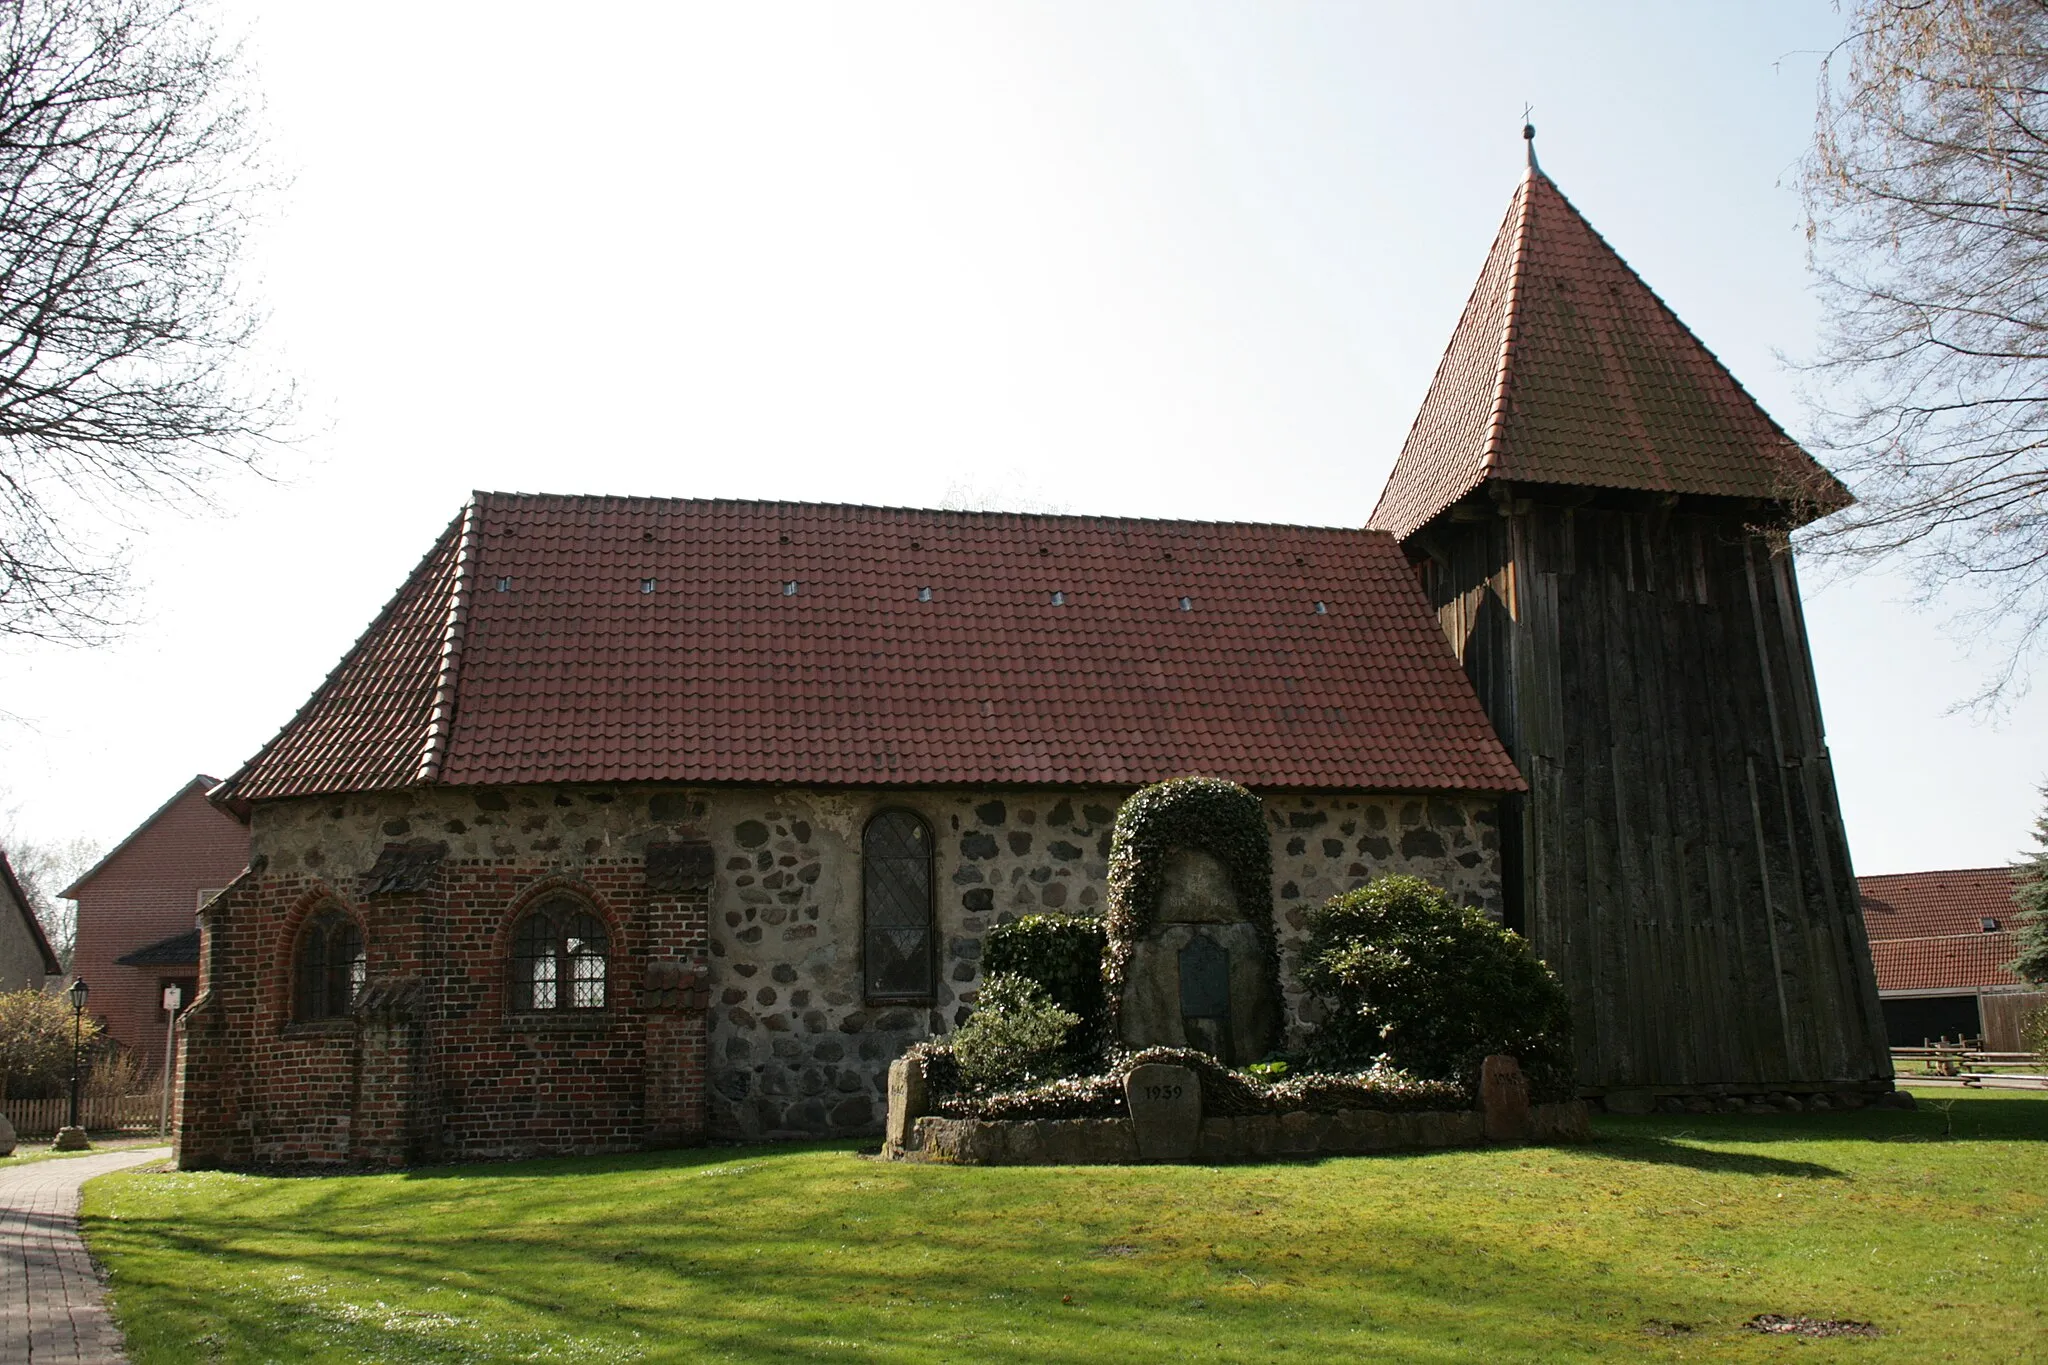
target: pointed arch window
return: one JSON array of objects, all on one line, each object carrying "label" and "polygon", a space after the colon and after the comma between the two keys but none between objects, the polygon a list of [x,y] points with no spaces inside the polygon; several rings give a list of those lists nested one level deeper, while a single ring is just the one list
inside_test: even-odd
[{"label": "pointed arch window", "polygon": [[366,960],[362,930],[353,918],[340,910],[328,909],[315,914],[302,930],[295,949],[293,1018],[297,1022],[309,1022],[346,1016],[366,981]]},{"label": "pointed arch window", "polygon": [[935,935],[933,909],[933,838],[925,821],[909,811],[891,810],[879,813],[867,824],[863,837],[864,979],[866,996],[871,1000],[930,999],[935,989]]},{"label": "pointed arch window", "polygon": [[580,903],[564,896],[546,900],[522,918],[514,931],[511,969],[512,1009],[523,1012],[602,1010],[608,1005],[609,938],[603,922]]}]

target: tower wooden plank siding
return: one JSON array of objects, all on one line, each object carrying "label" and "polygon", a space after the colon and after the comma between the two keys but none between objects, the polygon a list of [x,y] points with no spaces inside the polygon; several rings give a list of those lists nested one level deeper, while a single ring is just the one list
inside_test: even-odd
[{"label": "tower wooden plank siding", "polygon": [[1560,974],[1575,998],[1581,1084],[1592,1092],[1800,1091],[1890,1076],[1885,1034],[1830,765],[1787,531],[1846,503],[1848,493],[1785,434],[1531,161],[1371,522],[1401,539],[1484,706],[1531,789],[1503,803],[1503,899],[1508,920]]}]

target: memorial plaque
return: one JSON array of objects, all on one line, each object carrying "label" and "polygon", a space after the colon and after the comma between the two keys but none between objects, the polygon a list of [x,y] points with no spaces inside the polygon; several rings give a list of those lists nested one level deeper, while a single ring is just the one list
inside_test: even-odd
[{"label": "memorial plaque", "polygon": [[1151,1161],[1186,1161],[1194,1158],[1199,1144],[1201,1124],[1201,1100],[1199,1079],[1190,1068],[1156,1063],[1138,1066],[1129,1073],[1125,1082],[1126,1099],[1141,1159]]},{"label": "memorial plaque", "polygon": [[1206,935],[1198,935],[1178,953],[1181,1010],[1184,1017],[1227,1019],[1229,1012],[1229,953]]},{"label": "memorial plaque", "polygon": [[1159,923],[1233,923],[1243,919],[1228,871],[1219,859],[1203,851],[1183,848],[1172,851],[1166,860],[1155,920]]},{"label": "memorial plaque", "polygon": [[1179,995],[1184,1037],[1189,1045],[1219,1057],[1232,1056],[1230,1018],[1230,953],[1206,935],[1199,932],[1178,954]]}]

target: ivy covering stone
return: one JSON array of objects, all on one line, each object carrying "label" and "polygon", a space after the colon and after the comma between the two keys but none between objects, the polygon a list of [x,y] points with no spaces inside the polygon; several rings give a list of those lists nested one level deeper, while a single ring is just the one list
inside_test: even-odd
[{"label": "ivy covering stone", "polygon": [[1241,785],[1219,779],[1190,775],[1141,788],[1118,810],[1110,844],[1104,975],[1106,1036],[1117,1038],[1116,1014],[1134,947],[1153,924],[1170,854],[1181,848],[1213,855],[1227,872],[1240,910],[1256,931],[1275,995],[1279,999],[1278,950],[1272,916],[1272,850],[1262,802]]},{"label": "ivy covering stone", "polygon": [[1345,1111],[1422,1112],[1471,1108],[1474,1091],[1456,1082],[1424,1080],[1383,1064],[1344,1073],[1313,1073],[1271,1081],[1227,1068],[1204,1052],[1179,1048],[1154,1048],[1117,1054],[1104,1071],[1008,1088],[977,1088],[963,1075],[949,1043],[927,1041],[907,1054],[923,1061],[933,1112],[943,1117],[994,1120],[1044,1120],[1128,1117],[1123,1080],[1137,1066],[1159,1063],[1188,1067],[1201,1079],[1203,1114],[1214,1118],[1302,1112],[1334,1113]]}]

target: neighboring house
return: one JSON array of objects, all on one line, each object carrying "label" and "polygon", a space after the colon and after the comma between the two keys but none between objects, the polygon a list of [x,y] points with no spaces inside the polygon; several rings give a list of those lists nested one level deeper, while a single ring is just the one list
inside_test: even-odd
[{"label": "neighboring house", "polygon": [[1136,786],[1192,771],[1244,782],[1267,806],[1289,1039],[1299,1042],[1315,1015],[1292,976],[1306,908],[1385,872],[1417,873],[1524,930],[1573,992],[1586,1092],[1720,1095],[1888,1087],[1890,1072],[1787,554],[1767,530],[1841,495],[1532,167],[1369,530],[774,503],[477,494],[297,716],[212,796],[251,825],[250,869],[203,910],[203,993],[184,1026],[177,1154],[182,1165],[413,1160],[616,1149],[676,1141],[876,1132],[890,1059],[968,1016],[988,928],[1015,914],[1102,910],[1113,812]]},{"label": "neighboring house", "polygon": [[24,888],[17,878],[4,849],[0,849],[0,991],[45,988],[47,977],[60,975],[62,968]]},{"label": "neighboring house", "polygon": [[1890,1045],[1915,1048],[1931,1041],[1977,1039],[1991,1051],[2019,1051],[2021,1019],[2028,1009],[2048,1004],[2048,992],[2028,985],[2008,969],[2017,952],[2013,935],[2015,872],[2009,866],[1859,877],[1858,884]]},{"label": "neighboring house", "polygon": [[131,1051],[144,1076],[160,1069],[167,1021],[162,1005],[163,987],[177,983],[187,1004],[196,996],[199,940],[196,912],[202,899],[229,884],[247,863],[249,844],[247,827],[209,803],[206,793],[217,780],[203,775],[194,777],[61,894],[77,903],[77,927],[71,974],[88,982],[90,1012],[102,1020],[111,1037]]}]

